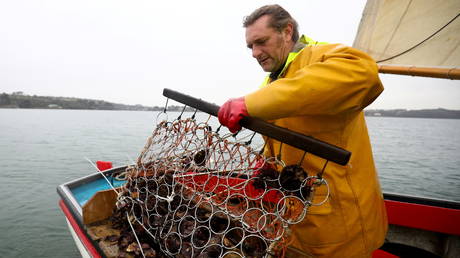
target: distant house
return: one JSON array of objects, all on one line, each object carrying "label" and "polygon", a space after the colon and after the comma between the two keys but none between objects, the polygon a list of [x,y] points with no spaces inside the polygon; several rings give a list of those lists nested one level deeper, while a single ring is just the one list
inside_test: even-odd
[{"label": "distant house", "polygon": [[12,92],[12,96],[13,95],[23,96],[24,94],[24,92],[20,91],[15,91],[17,92]]},{"label": "distant house", "polygon": [[61,109],[62,107],[56,104],[50,104],[49,103],[48,108],[53,109]]}]

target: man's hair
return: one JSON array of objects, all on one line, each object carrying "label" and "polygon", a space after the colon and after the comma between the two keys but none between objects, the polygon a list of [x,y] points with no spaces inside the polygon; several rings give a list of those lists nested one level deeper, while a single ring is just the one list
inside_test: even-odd
[{"label": "man's hair", "polygon": [[273,28],[279,32],[286,28],[289,23],[291,23],[293,27],[292,41],[296,43],[299,38],[298,25],[297,23],[286,10],[279,5],[276,4],[272,5],[266,5],[259,8],[254,11],[248,16],[244,17],[243,23],[243,27],[246,28],[254,23],[261,17],[265,15],[269,15],[270,19],[268,26]]}]

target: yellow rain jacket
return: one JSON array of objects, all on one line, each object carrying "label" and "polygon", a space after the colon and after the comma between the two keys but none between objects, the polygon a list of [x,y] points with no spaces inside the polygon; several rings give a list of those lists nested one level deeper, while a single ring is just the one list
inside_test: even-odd
[{"label": "yellow rain jacket", "polygon": [[[353,48],[338,44],[324,44],[304,47],[287,66],[276,80],[244,97],[249,115],[266,120],[274,124],[321,140],[343,148],[353,153],[348,165],[344,166],[329,162],[322,176],[327,180],[330,190],[329,200],[319,206],[312,206],[304,220],[292,227],[293,246],[315,256],[332,257],[370,257],[371,253],[382,245],[388,227],[383,198],[374,163],[370,142],[364,117],[363,109],[375,100],[383,90],[378,74],[377,65],[368,55]],[[302,159],[303,151],[271,139],[266,139],[265,156],[276,156],[281,153],[281,158],[287,165],[296,164]],[[325,160],[308,153],[302,163],[309,175],[316,175],[324,166]],[[314,202],[321,202],[327,195],[327,186],[320,186],[316,191]]]}]

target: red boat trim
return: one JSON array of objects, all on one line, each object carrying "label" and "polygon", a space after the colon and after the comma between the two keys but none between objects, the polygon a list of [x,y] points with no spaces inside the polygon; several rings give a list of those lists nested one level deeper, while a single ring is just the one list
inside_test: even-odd
[{"label": "red boat trim", "polygon": [[100,254],[98,252],[94,247],[90,240],[87,237],[74,218],[69,210],[65,204],[63,200],[59,200],[59,205],[76,233],[79,238],[82,242],[84,246],[93,258],[101,258]]},{"label": "red boat trim", "polygon": [[376,250],[372,253],[372,258],[398,258],[399,256],[394,255],[383,250],[378,249]]},{"label": "red boat trim", "polygon": [[385,200],[385,203],[388,215],[389,224],[391,224],[420,229],[443,233],[455,235],[460,235],[460,210],[426,205],[403,202],[389,200]]}]

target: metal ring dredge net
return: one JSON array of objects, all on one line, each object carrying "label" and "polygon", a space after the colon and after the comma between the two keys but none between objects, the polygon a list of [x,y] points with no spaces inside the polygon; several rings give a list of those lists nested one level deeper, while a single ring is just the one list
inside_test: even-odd
[{"label": "metal ring dredge net", "polygon": [[[127,181],[119,193],[116,210],[113,216],[125,219],[118,222],[131,224],[138,244],[136,255],[147,257],[276,257],[283,256],[289,243],[289,226],[302,221],[311,205],[315,188],[327,184],[324,179],[316,176],[309,176],[299,165],[287,165],[273,157],[264,157],[248,143],[229,134],[223,136],[209,126],[208,122],[197,122],[194,117],[183,119],[159,122],[148,140],[135,165],[127,168]],[[153,246],[157,249],[157,253],[142,250]],[[122,241],[121,247],[128,248],[129,241]]]}]

